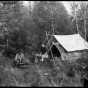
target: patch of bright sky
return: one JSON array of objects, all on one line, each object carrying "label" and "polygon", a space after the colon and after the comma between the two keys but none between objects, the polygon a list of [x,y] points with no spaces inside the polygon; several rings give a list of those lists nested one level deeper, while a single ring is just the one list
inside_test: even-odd
[{"label": "patch of bright sky", "polygon": [[73,1],[62,1],[63,4],[68,12],[69,15],[72,15],[72,13],[71,10],[72,12],[71,7],[71,3],[73,3]]},{"label": "patch of bright sky", "polygon": [[[75,1],[61,1],[65,7],[69,15],[72,15],[71,4],[72,3]],[[29,4],[30,5],[32,9],[34,5],[34,1],[23,1],[23,5],[28,8],[29,8]],[[80,1],[76,1],[74,2],[79,3],[80,3],[84,1],[78,2]]]},{"label": "patch of bright sky", "polygon": [[23,5],[27,7],[29,6],[29,2],[27,1],[23,1]]},{"label": "patch of bright sky", "polygon": [[[63,4],[66,8],[69,14],[72,15],[71,4],[74,2],[78,4],[79,3],[88,3],[88,1],[84,2],[86,1],[62,1]],[[79,5],[78,10],[80,7]]]},{"label": "patch of bright sky", "polygon": [[[71,14],[71,5],[72,1],[62,1],[63,4],[68,12],[68,14],[72,15]],[[27,7],[29,7],[30,4],[31,6],[32,8],[34,4],[34,1],[29,1],[31,2],[27,1],[23,1],[23,5]]]},{"label": "patch of bright sky", "polygon": [[31,6],[31,10],[32,9],[34,5],[34,1],[23,1],[23,5],[27,8],[29,9]]}]

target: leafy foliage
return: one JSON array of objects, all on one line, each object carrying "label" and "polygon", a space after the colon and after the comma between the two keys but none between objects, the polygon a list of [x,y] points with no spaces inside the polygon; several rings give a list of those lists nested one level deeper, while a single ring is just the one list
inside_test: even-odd
[{"label": "leafy foliage", "polygon": [[35,7],[33,11],[33,17],[34,21],[42,31],[47,31],[45,30],[50,31],[52,30],[52,21],[53,23],[56,34],[58,32],[60,34],[71,34],[72,33],[71,26],[71,21],[66,11],[64,6],[59,2],[52,2],[42,1],[44,2],[39,2],[39,3],[35,5]]}]

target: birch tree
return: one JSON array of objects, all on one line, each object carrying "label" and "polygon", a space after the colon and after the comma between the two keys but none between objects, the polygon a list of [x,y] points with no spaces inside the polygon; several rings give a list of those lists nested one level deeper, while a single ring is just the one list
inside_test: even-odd
[{"label": "birch tree", "polygon": [[81,34],[85,39],[86,41],[87,39],[87,24],[88,10],[88,2],[84,2],[83,1],[79,2],[73,2],[71,5],[74,18],[74,19],[76,22],[75,27],[76,25],[77,31],[77,33]]},{"label": "birch tree", "polygon": [[[75,24],[75,26],[78,26],[78,30],[79,32],[85,38],[85,40],[87,40],[88,41],[88,30],[87,27],[88,27],[88,2],[83,2],[83,1],[82,2],[78,2],[77,4],[78,4],[79,7],[76,13],[76,17],[74,17],[75,19],[74,19],[77,23]],[[87,52],[85,51],[82,53],[81,59],[79,59],[76,62],[75,66],[76,66],[77,69],[76,70],[81,73],[81,77],[84,77],[88,79],[88,71],[87,70],[88,69],[88,58],[87,57],[88,57],[87,55]],[[72,9],[73,10],[73,16],[74,16],[75,10],[74,9]],[[75,8],[75,5],[73,6]],[[74,4],[76,4],[76,2]],[[77,9],[77,8],[76,9]],[[76,17],[77,17],[77,18]],[[76,20],[77,20],[77,21]]]},{"label": "birch tree", "polygon": [[75,2],[74,1],[71,5],[73,17],[73,22],[75,19],[77,33],[79,33],[79,31],[78,20],[77,16],[78,4]]}]

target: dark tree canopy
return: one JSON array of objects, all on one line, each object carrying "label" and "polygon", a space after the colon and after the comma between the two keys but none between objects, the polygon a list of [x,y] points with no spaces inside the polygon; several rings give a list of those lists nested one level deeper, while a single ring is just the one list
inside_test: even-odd
[{"label": "dark tree canopy", "polygon": [[48,30],[46,31],[51,31],[52,27],[51,28],[52,21],[53,19],[53,23],[54,25],[55,31],[58,31],[60,35],[61,34],[68,34],[72,33],[71,24],[72,26],[71,21],[64,6],[63,7],[62,3],[58,2],[49,2],[45,1],[41,2],[41,0],[39,3],[35,5],[33,12],[33,17],[34,21],[42,31]]}]

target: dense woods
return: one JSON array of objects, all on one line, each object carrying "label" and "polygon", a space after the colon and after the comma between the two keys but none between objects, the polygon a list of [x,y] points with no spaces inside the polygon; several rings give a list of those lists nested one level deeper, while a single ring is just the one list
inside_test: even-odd
[{"label": "dense woods", "polygon": [[[41,48],[41,46],[44,42],[46,37],[46,31],[51,34],[53,33],[55,34],[62,35],[60,34],[66,35],[78,33],[88,41],[88,33],[87,29],[88,23],[87,23],[88,7],[88,3],[80,2],[82,3],[75,3],[75,2],[71,4],[72,15],[69,15],[66,9],[62,3],[57,1],[34,1],[33,7],[32,8],[31,3],[29,6],[22,3],[25,1],[0,1],[0,50],[2,53],[4,58],[2,59],[4,60],[6,57],[5,63],[8,63],[7,67],[9,68],[10,61],[13,60],[18,50],[22,49],[24,52],[24,54],[29,56],[29,61],[33,60],[35,58],[31,57],[35,53],[39,53]],[[57,61],[56,62],[58,66],[61,66],[61,70],[57,72],[56,68],[50,67],[55,65],[52,65],[49,67],[50,73],[48,73],[52,75],[53,79],[56,83],[50,82],[54,85],[57,86],[59,82],[58,81],[59,77],[62,81],[62,76],[63,68],[66,73],[64,74],[74,73],[74,71],[70,68],[77,68],[74,70],[78,70],[81,69],[77,67],[76,63],[81,65],[82,63],[86,65],[87,67],[87,53],[85,52],[81,55],[83,55],[81,58],[83,58],[84,59],[80,59],[74,64],[69,64],[66,62],[61,62],[61,63]],[[39,75],[37,73],[36,68],[39,72],[39,74],[41,73],[39,69],[40,68],[43,70],[42,66],[40,63],[38,66],[32,63],[33,65],[28,68],[27,71],[21,70],[17,71],[16,68],[13,73],[17,76],[19,76],[17,80],[17,81],[21,82],[18,80],[24,80],[29,82],[32,78],[34,83],[30,85],[40,85],[37,83],[39,80],[43,80],[38,78]],[[49,85],[47,81],[44,78],[44,82],[47,82],[43,85]],[[49,68],[47,68],[49,64],[45,66],[46,71]],[[67,79],[65,79],[66,86],[69,83],[66,83],[67,80],[70,81]],[[3,63],[5,62],[1,59],[0,57],[0,61]],[[10,60],[7,58],[11,58],[11,60]],[[84,56],[84,54],[85,53],[86,56]],[[64,84],[60,84],[62,85],[64,86]],[[35,81],[37,80],[37,82],[36,83]],[[4,79],[2,78],[0,78],[0,79]],[[41,83],[40,83],[41,85],[43,84]],[[28,70],[31,69],[30,71]],[[29,79],[27,78],[30,77]],[[31,2],[30,0],[29,2]],[[39,65],[40,67],[38,67]],[[1,71],[1,67],[0,69]],[[32,72],[33,70],[33,74]],[[12,75],[11,73],[10,75]],[[20,75],[21,73],[21,77]],[[10,57],[11,56],[13,57]],[[27,59],[27,56],[26,57]],[[15,73],[16,72],[18,73]],[[29,77],[26,77],[27,76]]]},{"label": "dense woods", "polygon": [[[6,23],[8,27],[9,33],[9,48],[11,47],[15,49],[16,50],[20,43],[23,47],[29,46],[27,47],[29,48],[30,46],[30,50],[28,51],[36,51],[36,50],[38,51],[45,38],[45,31],[52,32],[52,25],[53,23],[53,27],[55,31],[53,31],[57,34],[71,34],[73,33],[72,28],[71,29],[72,23],[70,17],[67,13],[67,12],[64,6],[59,2],[58,3],[56,2],[50,2],[42,1],[44,2],[38,1],[40,2],[35,2],[34,7],[32,11],[29,9],[28,11],[26,7],[23,7],[21,2],[20,1],[16,2],[6,2],[6,4],[3,0],[3,5],[2,9],[4,10],[6,5],[8,8],[7,10],[8,12],[6,16],[7,21]],[[22,38],[22,36],[23,36],[26,35],[25,39]],[[12,7],[13,5],[13,9]],[[24,39],[25,41],[23,41]],[[25,44],[23,43],[25,42]],[[18,35],[20,36],[17,36]]]}]

